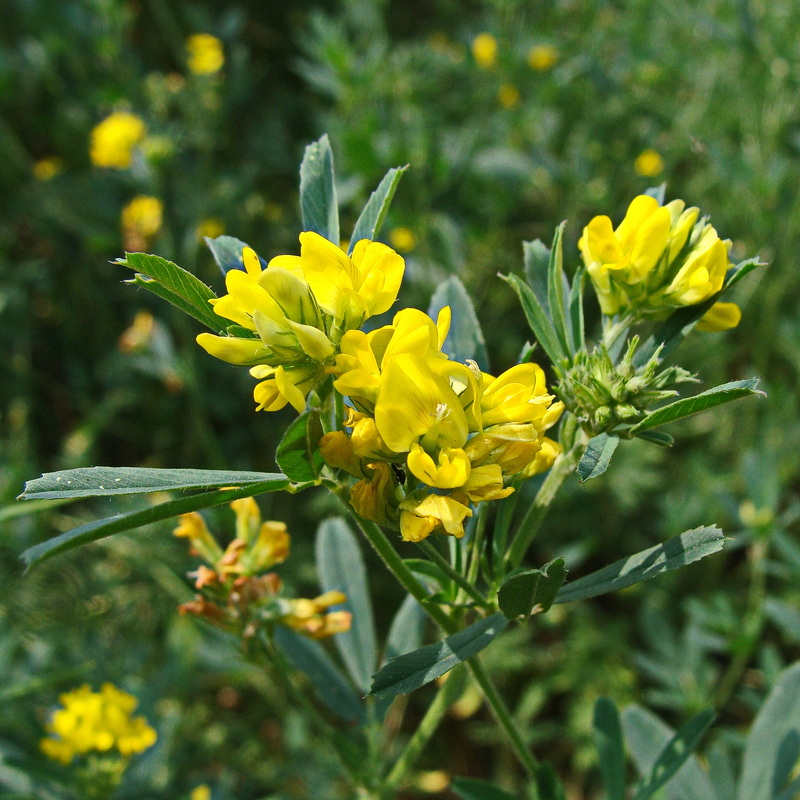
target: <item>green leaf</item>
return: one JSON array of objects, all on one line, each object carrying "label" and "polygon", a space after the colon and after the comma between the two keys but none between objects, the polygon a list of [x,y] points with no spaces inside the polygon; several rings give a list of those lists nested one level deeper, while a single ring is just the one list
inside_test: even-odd
[{"label": "green leaf", "polygon": [[513,575],[506,579],[498,591],[498,602],[501,610],[509,620],[528,616],[532,613],[543,613],[548,611],[552,604],[558,591],[566,578],[567,570],[565,569],[563,556],[549,562],[540,569],[530,569]]},{"label": "green leaf", "polygon": [[590,439],[577,467],[577,472],[582,483],[603,474],[608,468],[612,457],[619,443],[619,436],[603,433]]},{"label": "green leaf", "polygon": [[548,274],[551,255],[551,250],[539,239],[532,241],[523,242],[524,269],[526,281],[538,300],[548,319],[552,320],[548,294]]},{"label": "green leaf", "polygon": [[242,488],[234,489],[220,489],[173,500],[138,511],[115,515],[111,517],[90,522],[25,550],[20,556],[28,568],[59,554],[117,533],[138,528],[151,523],[175,517],[181,514],[229,502],[242,497],[249,497],[290,487],[289,480],[280,475],[280,480],[276,479],[250,484]]},{"label": "green leaf", "polygon": [[356,243],[362,239],[375,240],[383,224],[401,177],[408,168],[408,165],[402,167],[390,169],[384,177],[378,187],[371,195],[360,215],[355,225],[351,238],[348,252],[352,253]]},{"label": "green leaf", "polygon": [[172,262],[157,256],[143,253],[126,253],[125,259],[119,259],[115,262],[138,273],[133,283],[149,290],[166,300],[202,323],[215,332],[221,331],[227,323],[222,318],[215,314],[209,301],[216,298],[215,293],[195,276]]},{"label": "green leaf", "polygon": [[643,440],[657,445],[661,447],[671,447],[674,442],[674,437],[664,432],[649,430],[640,432],[636,437]]},{"label": "green leaf", "polygon": [[333,157],[327,133],[317,141],[306,147],[300,170],[300,200],[303,229],[307,231],[314,231],[339,246],[340,242],[338,209],[335,185]]},{"label": "green leaf", "polygon": [[756,395],[765,396],[765,393],[756,389],[758,382],[757,377],[745,380],[731,382],[715,387],[692,397],[682,399],[664,406],[649,414],[640,422],[631,429],[630,433],[634,435],[638,433],[709,409],[730,401],[749,395]]},{"label": "green leaf", "polygon": [[452,782],[449,789],[464,800],[516,800],[516,796],[508,793],[483,780],[469,778],[455,777]]},{"label": "green leaf", "polygon": [[739,800],[772,800],[778,796],[797,764],[800,747],[800,661],[782,672],[758,713],[749,734],[745,748],[737,796]]},{"label": "green leaf", "polygon": [[413,596],[407,595],[391,623],[387,638],[384,662],[417,649],[421,646],[427,620],[427,616],[423,607]]},{"label": "green leaf", "polygon": [[237,238],[226,235],[222,235],[215,238],[205,237],[205,241],[224,276],[231,270],[236,269],[243,270],[244,268],[242,253],[243,248],[249,245]]},{"label": "green leaf", "polygon": [[563,268],[563,246],[562,242],[563,232],[566,222],[562,222],[557,226],[550,252],[547,286],[548,290],[548,302],[551,320],[562,349],[566,353],[570,353],[572,340],[571,321],[566,314],[566,297],[568,297],[569,288]]},{"label": "green leaf", "polygon": [[17,499],[24,500],[73,499],[100,496],[149,493],[162,491],[208,489],[227,487],[236,487],[274,481],[279,489],[286,488],[288,484],[287,477],[280,473],[191,469],[157,469],[133,467],[90,467],[46,473],[39,478],[26,482],[23,494]]},{"label": "green leaf", "polygon": [[566,358],[566,354],[562,349],[555,331],[546,311],[530,287],[525,284],[518,276],[512,274],[505,276],[501,276],[515,291],[519,299],[528,322],[537,340],[554,365],[558,365]]},{"label": "green leaf", "polygon": [[435,583],[441,588],[449,591],[453,586],[452,581],[440,567],[434,563],[426,559],[407,558],[402,561],[415,575],[424,577]]},{"label": "green leaf", "polygon": [[393,659],[374,676],[370,695],[377,697],[390,697],[411,692],[437,678],[483,649],[507,626],[508,622],[502,613],[497,613],[489,617],[479,620],[463,630],[435,644],[428,645],[412,652]]},{"label": "green leaf", "polygon": [[582,264],[575,273],[570,291],[568,304],[572,335],[572,352],[576,353],[585,347],[585,322],[583,302],[583,295],[586,271]]},{"label": "green leaf", "polygon": [[599,697],[595,703],[593,718],[593,737],[598,756],[599,765],[607,800],[625,800],[625,785],[626,781],[625,754],[619,712],[613,700],[607,697]]},{"label": "green leaf", "polygon": [[644,777],[633,800],[644,800],[663,787],[665,796],[671,800],[716,800],[716,794],[708,776],[693,753],[714,718],[713,711],[703,711],[694,717],[676,733],[652,713],[635,705],[624,709],[622,716],[622,723],[626,741],[637,769]]},{"label": "green leaf", "polygon": [[459,278],[453,275],[439,285],[432,296],[428,310],[428,315],[435,320],[440,310],[446,306],[450,306],[452,313],[452,323],[442,349],[450,358],[463,363],[468,359],[475,360],[483,371],[489,371],[489,362],[485,341],[472,301]]},{"label": "green leaf", "polygon": [[566,800],[566,796],[565,791],[552,766],[546,763],[539,765],[536,772],[535,781],[539,800]]},{"label": "green leaf", "polygon": [[362,721],[364,716],[364,705],[325,650],[319,643],[295,633],[282,626],[277,626],[274,635],[274,641],[287,658],[293,667],[307,676],[319,699],[332,711],[347,721]]},{"label": "green leaf", "polygon": [[619,561],[577,580],[566,583],[558,592],[554,603],[564,603],[591,598],[627,587],[639,582],[652,579],[661,574],[694,562],[721,550],[724,542],[724,534],[715,526],[705,526],[688,531],[666,542]]},{"label": "green leaf", "polygon": [[752,271],[760,267],[767,266],[766,262],[762,262],[758,256],[737,263],[734,267],[729,269],[725,277],[723,291],[727,290]]},{"label": "green leaf", "polygon": [[290,425],[279,443],[276,454],[276,462],[286,476],[296,482],[309,482],[318,480],[325,463],[318,445],[323,433],[320,411],[316,409],[310,409],[297,417]]},{"label": "green leaf", "polygon": [[371,677],[377,664],[377,650],[373,614],[364,562],[357,540],[346,523],[341,518],[333,518],[324,521],[319,527],[316,539],[316,563],[322,591],[340,591],[346,593],[347,601],[342,607],[353,615],[351,630],[336,635],[333,640],[351,677],[359,690],[365,694],[369,691]]}]

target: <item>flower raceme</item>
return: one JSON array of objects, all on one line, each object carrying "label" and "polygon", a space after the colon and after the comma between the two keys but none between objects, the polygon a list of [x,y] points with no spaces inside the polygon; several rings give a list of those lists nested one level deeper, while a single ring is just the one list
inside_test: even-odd
[{"label": "flower raceme", "polygon": [[349,331],[358,328],[370,317],[387,311],[396,299],[405,269],[403,258],[386,245],[365,239],[357,242],[351,256],[313,231],[300,234],[300,256],[276,256],[265,266],[252,249],[246,247],[243,252],[244,269],[231,269],[226,276],[227,294],[213,302],[216,314],[233,323],[226,337],[205,333],[197,337],[198,343],[212,355],[230,363],[251,367],[251,374],[260,380],[254,391],[259,410],[277,410],[290,403],[299,413],[305,408],[305,398],[333,364],[343,336]]},{"label": "flower raceme", "polygon": [[[608,316],[624,313],[640,315],[663,316],[671,309],[705,302],[721,290],[729,264],[730,241],[722,241],[706,217],[698,220],[698,208],[686,208],[683,201],[675,200],[662,207],[654,197],[640,195],[632,201],[622,222],[615,230],[608,216],[596,216],[585,228],[578,244],[589,275],[597,292],[602,312]],[[722,330],[736,326],[741,315],[737,306],[731,303],[716,303],[697,325],[701,330]]]},{"label": "flower raceme", "polygon": [[449,330],[450,309],[443,309],[436,322],[415,308],[396,313],[392,324],[368,333],[352,331],[344,335],[336,362],[335,388],[355,406],[345,422],[346,431],[328,432],[319,445],[328,464],[361,479],[351,490],[351,504],[361,516],[383,523],[399,520],[402,537],[415,542],[438,530],[458,537],[464,534],[463,522],[472,514],[469,504],[508,496],[514,488],[504,486],[504,479],[516,475],[531,475],[548,469],[558,453],[558,445],[545,437],[544,432],[556,422],[563,408],[546,390],[543,371],[535,364],[519,364],[496,378],[481,372],[474,362],[464,364],[451,360],[440,350]]}]

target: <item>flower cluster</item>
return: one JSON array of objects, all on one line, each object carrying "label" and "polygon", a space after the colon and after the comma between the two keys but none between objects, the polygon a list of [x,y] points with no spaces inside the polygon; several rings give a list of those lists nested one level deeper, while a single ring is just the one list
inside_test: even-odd
[{"label": "flower cluster", "polygon": [[63,707],[54,712],[46,728],[51,735],[41,741],[41,749],[47,756],[66,765],[75,757],[92,753],[110,753],[114,751],[125,758],[143,751],[155,743],[158,735],[142,716],[132,717],[138,702],[136,698],[106,682],[99,692],[93,692],[88,685],[63,694],[59,698]]},{"label": "flower cluster", "polygon": [[95,166],[118,169],[126,169],[131,166],[134,148],[145,138],[147,131],[144,121],[139,117],[133,114],[121,111],[112,113],[98,124],[91,132],[90,159]]},{"label": "flower cluster", "polygon": [[[723,241],[706,218],[699,218],[698,208],[686,208],[683,201],[675,200],[662,207],[652,196],[640,195],[632,201],[622,222],[615,230],[609,217],[597,216],[585,227],[579,245],[588,272],[598,296],[603,314],[609,316],[628,313],[639,315],[663,316],[671,309],[703,303],[721,291],[729,263],[730,241]],[[734,303],[715,303],[698,326],[702,330],[723,330],[737,326],[741,313]]]},{"label": "flower cluster", "polygon": [[327,463],[360,479],[351,489],[350,502],[361,516],[382,523],[399,521],[402,537],[417,542],[436,530],[459,537],[463,535],[465,518],[473,515],[469,504],[506,497],[514,488],[504,486],[504,479],[513,476],[527,477],[548,469],[558,452],[558,445],[543,435],[557,420],[564,406],[546,391],[543,370],[533,363],[517,365],[496,378],[483,372],[472,362],[464,364],[449,359],[441,349],[449,329],[450,309],[443,309],[436,322],[415,308],[397,312],[391,324],[368,333],[352,330],[341,339],[341,353],[337,356],[335,388],[352,403],[344,430],[326,433],[319,446]]},{"label": "flower cluster", "polygon": [[227,294],[214,302],[214,310],[220,317],[235,323],[224,337],[203,333],[197,337],[198,343],[213,356],[233,364],[250,366],[252,375],[260,380],[253,393],[259,410],[278,410],[290,403],[299,413],[304,410],[308,393],[315,387],[334,363],[342,337],[347,331],[360,327],[368,317],[387,311],[395,300],[402,280],[405,264],[401,256],[384,244],[364,239],[356,243],[351,256],[315,232],[300,233],[300,256],[283,255],[275,257],[266,266],[251,248],[244,248],[242,269],[231,269],[226,276]]},{"label": "flower cluster", "polygon": [[345,594],[337,591],[328,592],[314,599],[282,597],[282,581],[276,573],[265,571],[285,560],[289,556],[290,538],[284,523],[273,521],[262,521],[258,506],[251,497],[233,501],[230,505],[236,516],[236,535],[224,550],[210,531],[201,516],[195,512],[182,515],[174,534],[189,540],[192,553],[205,561],[192,576],[199,592],[194,600],[181,606],[181,612],[200,616],[223,626],[239,629],[246,635],[252,635],[261,623],[275,623],[284,625],[317,640],[350,629],[351,615],[345,611],[328,611],[331,607],[346,602]]}]

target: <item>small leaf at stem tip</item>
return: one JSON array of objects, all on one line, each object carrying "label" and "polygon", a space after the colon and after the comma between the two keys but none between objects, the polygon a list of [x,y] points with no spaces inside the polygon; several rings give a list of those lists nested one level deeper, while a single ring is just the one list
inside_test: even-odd
[{"label": "small leaf at stem tip", "polygon": [[602,474],[608,469],[612,457],[620,441],[618,436],[610,434],[603,433],[592,438],[588,443],[585,451],[578,465],[577,471],[581,484]]},{"label": "small leaf at stem tip", "polygon": [[300,169],[300,200],[303,230],[316,232],[338,246],[340,242],[338,210],[335,183],[333,155],[327,133],[317,141],[307,146]]},{"label": "small leaf at stem tip", "polygon": [[351,254],[357,242],[362,239],[376,240],[387,214],[398,184],[404,172],[408,169],[408,165],[401,167],[390,169],[374,192],[370,196],[355,225],[348,249],[349,254]]},{"label": "small leaf at stem tip", "polygon": [[470,359],[474,360],[483,371],[489,371],[489,361],[484,337],[471,299],[459,278],[453,275],[438,285],[432,296],[428,310],[428,315],[435,320],[439,312],[445,306],[450,306],[452,314],[452,323],[442,349],[452,359],[463,363]]},{"label": "small leaf at stem tip", "polygon": [[559,589],[564,582],[567,573],[562,556],[549,562],[540,569],[532,569],[514,574],[507,578],[498,591],[498,602],[503,613],[510,620],[528,616],[532,613],[544,613],[550,609]]},{"label": "small leaf at stem tip", "polygon": [[325,463],[318,445],[323,435],[320,411],[316,409],[310,409],[301,414],[290,424],[278,446],[276,454],[276,461],[285,475],[295,482],[300,483],[315,481],[319,478]]}]

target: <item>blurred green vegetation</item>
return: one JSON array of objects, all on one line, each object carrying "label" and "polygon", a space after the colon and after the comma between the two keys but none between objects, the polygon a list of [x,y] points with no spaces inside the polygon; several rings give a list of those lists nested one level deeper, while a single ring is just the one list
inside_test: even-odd
[{"label": "blurred green vegetation", "polygon": [[[620,220],[631,197],[657,182],[709,215],[737,259],[759,254],[771,265],[738,285],[735,295],[745,315],[735,332],[696,335],[677,357],[707,385],[758,374],[768,395],[675,425],[676,446],[667,452],[637,441],[619,450],[611,470],[594,484],[567,487],[534,549],[536,565],[563,553],[575,571],[609,562],[699,524],[717,522],[740,546],[655,583],[575,608],[568,605],[506,635],[487,654],[525,735],[579,797],[596,797],[598,781],[589,740],[592,703],[600,693],[645,703],[674,724],[713,702],[731,662],[742,667],[717,735],[734,745],[780,669],[800,656],[798,512],[800,325],[797,320],[800,235],[800,5],[790,0],[565,0],[540,3],[342,0],[288,4],[93,0],[5,0],[0,45],[0,345],[5,367],[0,396],[0,609],[0,797],[31,797],[8,769],[57,774],[36,752],[44,720],[59,690],[111,679],[138,695],[161,740],[129,773],[124,797],[178,797],[207,782],[215,799],[345,797],[332,755],[275,687],[237,654],[235,644],[178,615],[174,607],[190,593],[183,574],[194,565],[166,526],[101,543],[23,575],[16,556],[24,547],[110,509],[107,499],[24,516],[12,503],[25,481],[44,471],[97,464],[271,470],[275,445],[291,414],[254,415],[248,374],[207,357],[193,342],[198,326],[156,299],[123,284],[121,210],[137,194],[163,202],[163,225],[144,245],[220,288],[222,279],[197,230],[210,222],[269,256],[298,249],[297,168],[305,144],[327,131],[334,147],[345,231],[387,168],[409,163],[384,233],[407,254],[407,278],[399,303],[424,308],[438,281],[457,273],[473,295],[495,370],[512,364],[529,334],[512,294],[495,273],[521,269],[523,239],[550,238],[556,224],[567,217],[567,252],[574,266],[581,227],[598,213]],[[516,774],[486,711],[475,711],[468,695],[425,754],[420,768],[491,779],[512,787]],[[288,522],[296,553],[282,572],[289,585],[314,590],[312,533],[327,501],[312,495],[310,503],[272,496],[263,513]],[[91,130],[119,108],[142,117],[149,134],[128,170],[99,169],[88,158]],[[224,42],[226,65],[213,75],[194,75],[186,68],[185,37],[210,31]],[[384,632],[401,596],[369,554]],[[483,31],[498,43],[495,63],[475,59],[471,42]],[[635,159],[648,148],[661,155],[662,171],[638,175]],[[424,689],[409,700],[411,719],[425,711]],[[760,560],[752,558],[752,541],[766,542]]]}]

